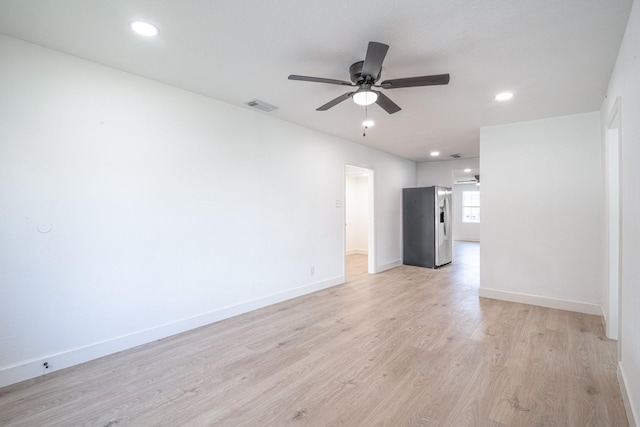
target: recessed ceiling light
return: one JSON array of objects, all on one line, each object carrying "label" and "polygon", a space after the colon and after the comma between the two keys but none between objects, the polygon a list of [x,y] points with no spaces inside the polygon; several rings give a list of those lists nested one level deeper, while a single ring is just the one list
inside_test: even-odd
[{"label": "recessed ceiling light", "polygon": [[146,36],[147,37],[151,37],[156,36],[159,32],[158,28],[151,24],[146,22],[140,21],[135,21],[130,24],[133,31],[140,35]]},{"label": "recessed ceiling light", "polygon": [[440,154],[440,152],[438,151],[434,151],[430,153],[430,155],[436,157],[434,156],[439,156]]},{"label": "recessed ceiling light", "polygon": [[366,127],[370,127],[374,125],[374,121],[372,120],[366,120],[363,122],[363,126]]},{"label": "recessed ceiling light", "polygon": [[514,95],[512,92],[503,92],[496,95],[495,98],[498,101],[504,101],[512,99]]},{"label": "recessed ceiling light", "polygon": [[471,172],[471,169],[467,168],[468,169],[464,169],[464,172],[467,173]]}]

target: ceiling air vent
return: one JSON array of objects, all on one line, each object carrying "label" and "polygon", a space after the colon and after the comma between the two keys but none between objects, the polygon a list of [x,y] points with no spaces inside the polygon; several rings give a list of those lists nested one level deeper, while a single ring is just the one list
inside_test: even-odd
[{"label": "ceiling air vent", "polygon": [[474,184],[478,183],[478,180],[474,177],[459,177],[454,179],[454,184]]},{"label": "ceiling air vent", "polygon": [[245,103],[247,105],[265,112],[270,112],[279,108],[275,106],[265,102],[258,99],[254,99],[254,100]]},{"label": "ceiling air vent", "polygon": [[456,159],[460,158],[463,156],[460,154],[453,154],[449,156],[453,158]]}]

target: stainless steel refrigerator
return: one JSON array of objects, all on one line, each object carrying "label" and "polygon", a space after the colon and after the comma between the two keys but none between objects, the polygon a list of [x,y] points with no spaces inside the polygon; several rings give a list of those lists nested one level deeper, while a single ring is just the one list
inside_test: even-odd
[{"label": "stainless steel refrigerator", "polygon": [[417,188],[403,188],[403,263],[408,265],[435,268],[452,262],[451,196],[452,192],[450,188],[439,186]]}]

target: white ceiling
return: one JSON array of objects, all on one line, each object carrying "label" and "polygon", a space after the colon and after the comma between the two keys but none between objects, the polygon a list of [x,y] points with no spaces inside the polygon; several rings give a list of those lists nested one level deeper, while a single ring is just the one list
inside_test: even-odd
[{"label": "white ceiling", "polygon": [[[277,0],[0,0],[0,33],[15,37],[246,108],[245,102],[258,98],[280,108],[266,114],[418,161],[430,160],[428,153],[439,149],[442,160],[457,152],[468,158],[479,156],[479,127],[599,110],[633,0],[401,0],[325,0],[321,1]],[[390,116],[375,104],[367,110],[376,123],[363,138],[361,124],[365,109],[348,100],[323,113],[315,109],[350,89],[342,86],[286,80],[289,73],[349,81],[348,68],[353,62],[363,60],[369,40],[391,45],[382,70],[382,79],[451,73],[450,85],[389,90],[384,91],[403,110]],[[129,21],[146,20],[159,27],[161,35],[151,40],[130,32]],[[515,98],[505,104],[492,100],[496,93],[505,90],[514,91]]]}]

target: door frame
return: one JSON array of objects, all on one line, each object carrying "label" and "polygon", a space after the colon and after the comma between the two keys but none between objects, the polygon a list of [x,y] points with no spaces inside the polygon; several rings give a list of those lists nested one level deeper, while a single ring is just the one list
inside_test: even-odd
[{"label": "door frame", "polygon": [[377,267],[376,245],[375,232],[375,169],[370,166],[358,163],[350,162],[345,162],[344,175],[344,182],[343,189],[344,193],[343,201],[345,199],[343,216],[344,220],[343,237],[343,247],[344,261],[343,265],[344,275],[346,279],[346,210],[348,201],[346,195],[346,181],[348,174],[348,168],[354,168],[361,169],[368,174],[367,195],[368,204],[367,209],[368,228],[367,231],[368,240],[367,248],[368,266],[367,270],[369,274],[375,274]]},{"label": "door frame", "polygon": [[[623,238],[621,217],[622,205],[621,142],[620,97],[617,97],[609,113],[604,131],[605,155],[606,226],[607,234],[606,260],[607,270],[607,301],[606,336],[612,339],[617,339],[619,350],[621,339],[621,303],[622,299],[620,274],[622,262],[621,256],[622,238]],[[620,357],[620,350],[617,355]]]}]

